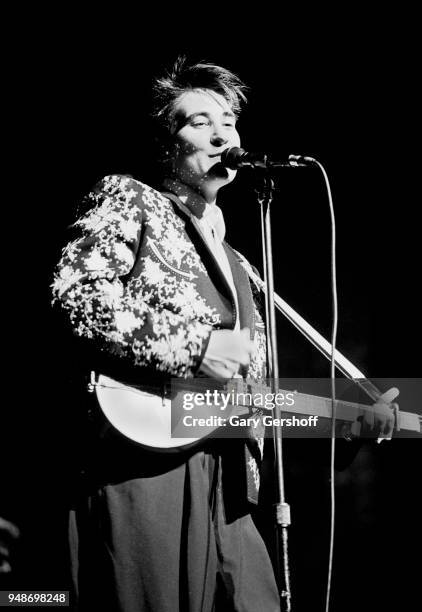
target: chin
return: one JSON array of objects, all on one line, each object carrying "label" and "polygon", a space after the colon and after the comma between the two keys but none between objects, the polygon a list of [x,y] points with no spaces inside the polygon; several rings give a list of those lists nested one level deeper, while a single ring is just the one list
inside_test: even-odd
[{"label": "chin", "polygon": [[232,182],[235,178],[237,174],[237,170],[235,170],[227,169],[228,178],[229,182]]},{"label": "chin", "polygon": [[219,181],[221,187],[229,184],[235,179],[237,172],[238,171],[230,170],[226,170],[226,174],[224,177],[220,177]]},{"label": "chin", "polygon": [[238,171],[229,169],[224,166],[220,163],[218,163],[211,167],[206,176],[210,179],[222,180],[226,182],[231,182],[235,177]]}]

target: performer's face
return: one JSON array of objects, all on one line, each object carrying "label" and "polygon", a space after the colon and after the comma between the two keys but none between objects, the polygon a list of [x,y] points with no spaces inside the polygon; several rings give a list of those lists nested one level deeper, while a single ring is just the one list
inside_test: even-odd
[{"label": "performer's face", "polygon": [[220,163],[220,155],[226,148],[240,145],[240,138],[236,128],[236,118],[224,97],[210,90],[193,90],[182,94],[175,104],[175,114],[172,126],[172,133],[174,141],[174,148],[172,152],[172,172],[174,176],[200,193],[208,200],[214,198],[219,188],[229,183],[234,179],[237,172],[226,168]]}]

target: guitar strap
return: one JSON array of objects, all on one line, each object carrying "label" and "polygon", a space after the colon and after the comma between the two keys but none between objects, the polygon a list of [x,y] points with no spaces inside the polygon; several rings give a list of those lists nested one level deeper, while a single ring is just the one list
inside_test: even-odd
[{"label": "guitar strap", "polygon": [[259,291],[264,291],[264,283],[260,277],[256,274],[250,264],[243,255],[236,250],[232,248],[232,249],[237,256],[240,264],[244,268],[248,275],[250,279]]}]

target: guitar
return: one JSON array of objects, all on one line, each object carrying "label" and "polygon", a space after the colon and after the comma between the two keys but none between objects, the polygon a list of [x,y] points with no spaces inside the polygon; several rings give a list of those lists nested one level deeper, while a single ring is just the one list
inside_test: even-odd
[{"label": "guitar", "polygon": [[[210,390],[210,379],[198,379],[191,381],[178,379],[164,392],[153,392],[117,381],[101,374],[97,378],[93,372],[88,389],[95,394],[102,413],[113,427],[126,437],[151,450],[176,452],[186,450],[212,434],[229,437],[245,437],[245,427],[258,426],[258,415],[265,425],[283,426],[283,436],[295,431],[295,437],[329,437],[331,428],[332,399],[291,391],[280,391],[276,399],[283,416],[284,423],[274,423],[273,410],[266,403],[274,404],[274,395],[268,386],[245,381],[241,378],[233,379],[222,385],[213,380]],[[335,400],[337,435],[357,433],[358,418],[374,407],[363,404]],[[392,404],[395,415],[395,433],[404,430],[419,436],[422,432],[422,417],[416,414],[399,411],[397,404]],[[392,388],[378,400],[390,405],[399,393],[398,389]],[[273,402],[266,402],[272,394]],[[295,428],[288,421],[295,423]]]}]

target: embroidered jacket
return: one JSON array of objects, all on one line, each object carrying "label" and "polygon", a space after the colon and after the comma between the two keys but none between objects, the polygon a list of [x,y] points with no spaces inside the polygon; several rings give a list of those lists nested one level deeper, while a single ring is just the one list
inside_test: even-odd
[{"label": "embroidered jacket", "polygon": [[[233,329],[235,322],[235,303],[231,288],[205,240],[195,216],[187,213],[175,196],[168,197],[135,179],[118,175],[106,176],[84,200],[85,211],[73,226],[77,236],[65,247],[56,271],[52,287],[54,302],[58,302],[67,315],[74,333],[78,336],[89,340],[92,346],[140,374],[153,370],[165,376],[192,377],[199,369],[212,329]],[[254,300],[248,276],[236,252],[224,243],[238,295],[240,326],[249,328],[256,347],[246,374],[248,378],[259,380],[265,377],[266,357],[264,324],[257,305]],[[255,489],[259,487],[259,475],[255,461],[249,454],[247,461]]]}]

